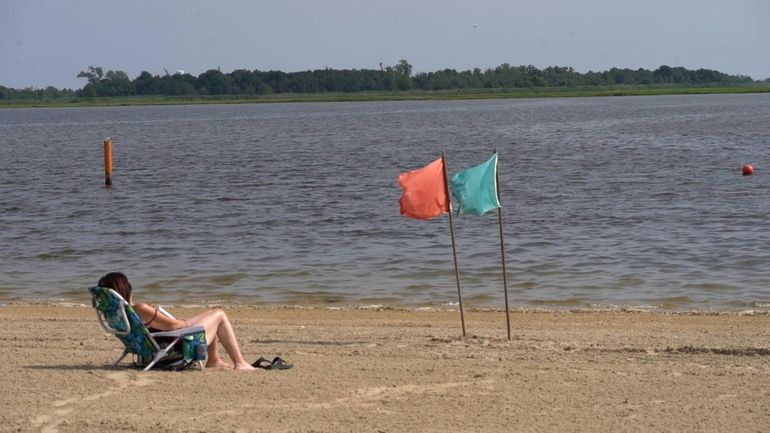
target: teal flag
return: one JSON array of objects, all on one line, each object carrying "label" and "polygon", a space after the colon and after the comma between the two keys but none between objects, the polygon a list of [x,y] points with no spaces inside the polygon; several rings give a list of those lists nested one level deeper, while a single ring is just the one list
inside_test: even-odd
[{"label": "teal flag", "polygon": [[497,190],[497,152],[489,160],[481,164],[465,170],[454,175],[451,180],[452,194],[459,203],[459,208],[458,213],[477,215],[482,215],[490,210],[501,207],[498,197]]}]

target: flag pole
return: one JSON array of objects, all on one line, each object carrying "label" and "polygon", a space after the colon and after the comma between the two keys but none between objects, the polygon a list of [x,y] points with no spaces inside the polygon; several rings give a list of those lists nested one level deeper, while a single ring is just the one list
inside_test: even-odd
[{"label": "flag pole", "polygon": [[461,320],[463,337],[466,337],[466,332],[463,303],[460,285],[459,269],[458,264],[456,248],[454,221],[452,211],[451,196],[449,192],[449,188],[445,157],[443,151],[441,154],[443,169],[445,191],[448,202],[448,208],[452,246],[454,262],[454,266],[457,288]]},{"label": "flag pole", "polygon": [[[502,203],[498,210],[499,227],[500,237],[501,255],[504,289],[504,293],[507,328],[507,337],[510,342],[511,339],[511,331],[510,310],[509,306],[507,282],[506,262],[505,258],[504,237],[502,207]],[[499,173],[495,166],[496,184],[498,200],[500,200]],[[493,153],[497,154],[497,150],[495,148]],[[499,156],[497,161],[499,164]]]}]

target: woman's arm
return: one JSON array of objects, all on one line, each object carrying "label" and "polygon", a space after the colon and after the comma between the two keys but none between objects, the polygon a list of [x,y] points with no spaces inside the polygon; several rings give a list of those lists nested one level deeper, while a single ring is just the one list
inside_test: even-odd
[{"label": "woman's arm", "polygon": [[172,318],[160,311],[155,307],[149,304],[135,304],[134,308],[146,326],[165,331],[188,327],[187,321],[183,319],[180,320]]}]

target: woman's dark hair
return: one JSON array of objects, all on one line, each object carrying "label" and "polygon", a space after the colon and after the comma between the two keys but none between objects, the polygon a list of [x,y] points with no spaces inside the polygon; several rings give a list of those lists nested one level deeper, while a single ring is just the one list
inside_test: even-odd
[{"label": "woman's dark hair", "polygon": [[125,300],[130,302],[131,297],[132,287],[127,278],[123,273],[117,272],[111,272],[99,279],[97,285],[101,287],[111,288],[121,295]]}]

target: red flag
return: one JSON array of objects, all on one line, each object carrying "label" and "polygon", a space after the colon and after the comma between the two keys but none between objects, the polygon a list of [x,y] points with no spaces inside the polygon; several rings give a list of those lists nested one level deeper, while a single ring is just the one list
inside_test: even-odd
[{"label": "red flag", "polygon": [[399,183],[404,191],[400,201],[400,213],[408,217],[427,220],[433,218],[449,211],[449,201],[444,176],[444,160],[440,158],[422,168],[399,175]]}]

